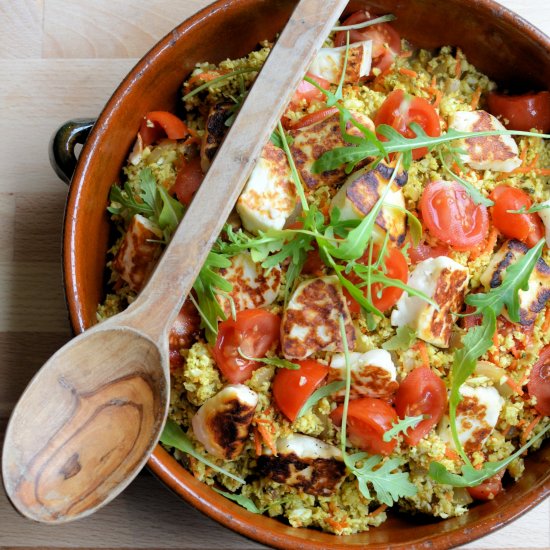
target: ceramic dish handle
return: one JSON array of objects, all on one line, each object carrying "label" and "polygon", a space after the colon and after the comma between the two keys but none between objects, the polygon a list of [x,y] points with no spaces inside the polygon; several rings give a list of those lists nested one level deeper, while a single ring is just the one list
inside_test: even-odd
[{"label": "ceramic dish handle", "polygon": [[77,157],[75,151],[75,146],[84,144],[95,122],[95,119],[89,118],[84,118],[66,121],[52,136],[49,147],[49,156],[51,165],[58,177],[68,184],[70,184],[77,162]]}]

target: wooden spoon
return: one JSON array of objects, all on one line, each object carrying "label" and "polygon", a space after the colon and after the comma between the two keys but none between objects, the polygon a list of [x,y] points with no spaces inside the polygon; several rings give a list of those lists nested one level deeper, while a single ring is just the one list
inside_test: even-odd
[{"label": "wooden spoon", "polygon": [[127,486],[144,465],[157,443],[166,418],[169,399],[168,332],[214,241],[217,237],[276,122],[331,28],[346,4],[346,0],[301,0],[277,42],[190,207],[145,289],[126,311],[101,323],[75,338],[53,355],[33,378],[14,409],[7,430],[3,450],[2,474],[7,494],[19,512],[34,520],[51,523],[62,523],[86,516],[111,500]]}]

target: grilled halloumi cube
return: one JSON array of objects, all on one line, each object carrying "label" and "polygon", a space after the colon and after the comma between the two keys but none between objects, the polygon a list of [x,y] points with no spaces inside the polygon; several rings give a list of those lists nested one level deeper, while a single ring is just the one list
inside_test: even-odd
[{"label": "grilled halloumi cube", "polygon": [[[342,74],[346,50],[346,46],[341,47],[325,48],[321,48],[319,52],[308,70],[315,75],[323,78],[333,84],[339,84]],[[366,76],[370,73],[372,57],[372,40],[353,43],[349,45],[349,50],[344,83],[357,83],[361,77]]]},{"label": "grilled halloumi cube", "polygon": [[[389,352],[382,349],[376,349],[363,353],[353,352],[349,353],[351,376],[351,398],[369,397],[384,398],[393,395],[397,390],[399,385],[396,379],[397,371]],[[338,353],[332,356],[329,370],[328,383],[337,380],[346,380],[346,370],[345,355]],[[341,390],[333,395],[337,398],[343,398],[346,390]]]},{"label": "grilled halloumi cube", "polygon": [[276,443],[277,455],[273,455],[268,448],[258,459],[258,470],[260,475],[271,479],[279,483],[289,485],[297,488],[308,494],[328,496],[336,491],[346,476],[346,469],[339,449],[320,440],[309,436],[298,434],[292,434],[287,437],[278,439]]},{"label": "grilled halloumi cube", "polygon": [[276,300],[281,285],[282,273],[280,267],[276,266],[269,270],[263,268],[253,261],[249,253],[241,253],[231,258],[231,267],[221,268],[218,273],[234,286],[228,296],[217,294],[217,298],[226,316],[230,316],[232,312],[231,300],[236,311],[269,306]]},{"label": "grilled halloumi cube", "polygon": [[[462,148],[467,152],[462,157],[463,162],[475,169],[509,172],[521,165],[517,144],[510,135],[496,135],[468,138],[460,141]],[[475,132],[498,130],[507,130],[497,118],[483,110],[476,111],[457,111],[450,117],[449,127],[460,131]]]},{"label": "grilled halloumi cube", "polygon": [[[530,276],[527,290],[518,291],[519,304],[520,325],[533,325],[537,315],[545,306],[550,297],[550,268],[543,259],[539,258]],[[502,282],[507,268],[526,254],[529,249],[524,243],[516,240],[507,240],[493,256],[487,268],[479,279],[486,291],[499,286]],[[502,312],[508,317],[506,309]]]},{"label": "grilled halloumi cube", "polygon": [[[337,193],[332,200],[331,209],[338,208],[340,212],[340,216],[343,220],[364,218],[372,209],[384,192],[394,171],[394,167],[381,161],[374,169],[366,171],[359,171],[351,175]],[[387,232],[391,240],[400,246],[404,243],[406,236],[406,219],[404,195],[401,188],[406,184],[408,176],[406,171],[400,171],[395,177],[391,187],[384,199],[384,204],[379,213],[376,220],[378,227]],[[398,208],[391,208],[393,204]]]},{"label": "grilled halloumi cube", "polygon": [[341,287],[336,276],[325,276],[304,281],[297,287],[288,303],[284,313],[281,325],[281,346],[284,357],[291,360],[301,360],[319,351],[343,351],[343,344],[340,332],[340,317],[344,316],[348,345],[349,349],[353,349],[355,344],[355,332]]},{"label": "grilled halloumi cube", "polygon": [[550,199],[545,201],[541,204],[547,207],[547,208],[540,210],[538,213],[545,227],[545,236],[547,244],[550,246]]},{"label": "grilled halloumi cube", "polygon": [[275,146],[269,141],[264,148],[260,157],[250,176],[245,188],[237,202],[236,207],[246,230],[255,233],[272,229],[282,229],[286,221],[297,208],[297,198],[289,164],[285,152],[281,149]]},{"label": "grilled halloumi cube", "polygon": [[129,286],[131,290],[136,292],[140,291],[152,271],[161,251],[161,246],[162,232],[150,220],[139,214],[135,214],[131,220],[127,231],[112,264],[114,269]]},{"label": "grilled halloumi cube", "polygon": [[464,299],[464,295],[468,281],[468,269],[446,256],[441,256],[434,258],[430,258],[418,263],[409,278],[408,285],[421,291],[436,302],[439,307],[439,312],[435,307],[419,297],[403,294],[397,303],[395,308],[391,315],[391,322],[393,326],[401,327],[406,325],[416,330],[417,337],[436,346],[443,348],[448,347],[453,321],[452,313],[459,311]]},{"label": "grilled halloumi cube", "polygon": [[[312,171],[313,164],[326,152],[338,147],[351,146],[342,136],[339,121],[339,114],[336,113],[315,124],[290,132],[293,139],[290,149],[301,179],[308,188],[313,189],[322,185],[337,186],[347,177],[344,167],[334,169],[317,174]],[[371,130],[374,130],[374,124],[367,116],[357,112],[351,112],[354,120]],[[349,121],[346,126],[349,135],[362,136],[361,132]]]},{"label": "grilled halloumi cube", "polygon": [[[459,391],[462,397],[457,409],[456,421],[459,440],[463,446],[466,453],[470,454],[481,449],[484,443],[490,435],[497,423],[504,401],[497,390],[493,387],[474,387],[464,384]],[[438,430],[439,435],[442,440],[448,443],[454,448],[449,423],[449,419],[446,415],[441,421]]]},{"label": "grilled halloumi cube", "polygon": [[201,166],[203,173],[207,172],[213,159],[229,128],[224,124],[232,113],[233,105],[229,103],[220,103],[211,107],[206,119],[204,133],[202,139],[200,152]]},{"label": "grilled halloumi cube", "polygon": [[204,446],[208,452],[218,458],[229,460],[234,460],[241,454],[244,446],[249,437],[250,427],[258,401],[258,395],[244,384],[227,385],[214,396],[207,400],[198,410],[192,419],[192,426],[195,436]]}]

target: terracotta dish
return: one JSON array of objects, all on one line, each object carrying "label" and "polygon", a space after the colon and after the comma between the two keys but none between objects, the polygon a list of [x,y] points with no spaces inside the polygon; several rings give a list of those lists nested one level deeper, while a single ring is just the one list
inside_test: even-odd
[{"label": "terracotta dish", "polygon": [[[226,58],[237,58],[247,53],[261,40],[274,37],[283,26],[295,4],[293,0],[219,0],[173,30],[138,63],[111,98],[89,135],[73,176],[67,205],[64,234],[64,270],[67,300],[74,332],[81,332],[96,322],[96,308],[104,292],[104,268],[109,235],[109,227],[106,209],[110,187],[118,178],[144,114],[153,110],[175,110],[180,97],[181,83],[197,62],[207,61],[217,63]],[[394,515],[380,527],[359,535],[339,537],[311,530],[291,528],[273,519],[251,513],[226,499],[195,479],[159,446],[148,464],[158,477],[185,500],[220,523],[246,536],[271,546],[309,548],[446,548],[465,543],[499,528],[542,501],[550,491],[550,444],[546,446],[526,459],[526,472],[519,482],[509,486],[492,501],[474,506],[467,515],[443,521],[421,516]],[[378,14],[392,13],[396,15],[395,28],[415,45],[430,48],[446,45],[459,46],[476,67],[504,86],[520,92],[550,88],[550,39],[517,16],[490,0],[366,0],[350,2],[347,12],[366,7]],[[72,147],[89,129],[89,123],[74,123],[56,136],[54,155],[60,173],[67,175],[72,171]]]}]

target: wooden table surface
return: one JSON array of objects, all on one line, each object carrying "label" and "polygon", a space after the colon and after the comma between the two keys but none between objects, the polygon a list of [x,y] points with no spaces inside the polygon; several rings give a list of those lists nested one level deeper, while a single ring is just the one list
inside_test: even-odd
[{"label": "wooden table surface", "polygon": [[[0,418],[0,440],[8,417],[19,395],[37,368],[71,336],[63,296],[61,272],[61,234],[66,188],[55,176],[49,165],[47,152],[49,137],[59,124],[71,118],[97,115],[111,93],[135,62],[161,37],[181,21],[207,4],[207,0],[0,0],[0,136]],[[36,524],[22,518],[11,508],[4,492],[0,489],[0,547],[133,548],[262,548],[206,518],[168,491],[145,471],[119,498],[92,517],[72,524],[55,527]],[[470,548],[550,548],[550,502],[546,501],[508,527],[466,546]],[[550,0],[502,0],[502,4],[518,12],[550,35]]]}]

